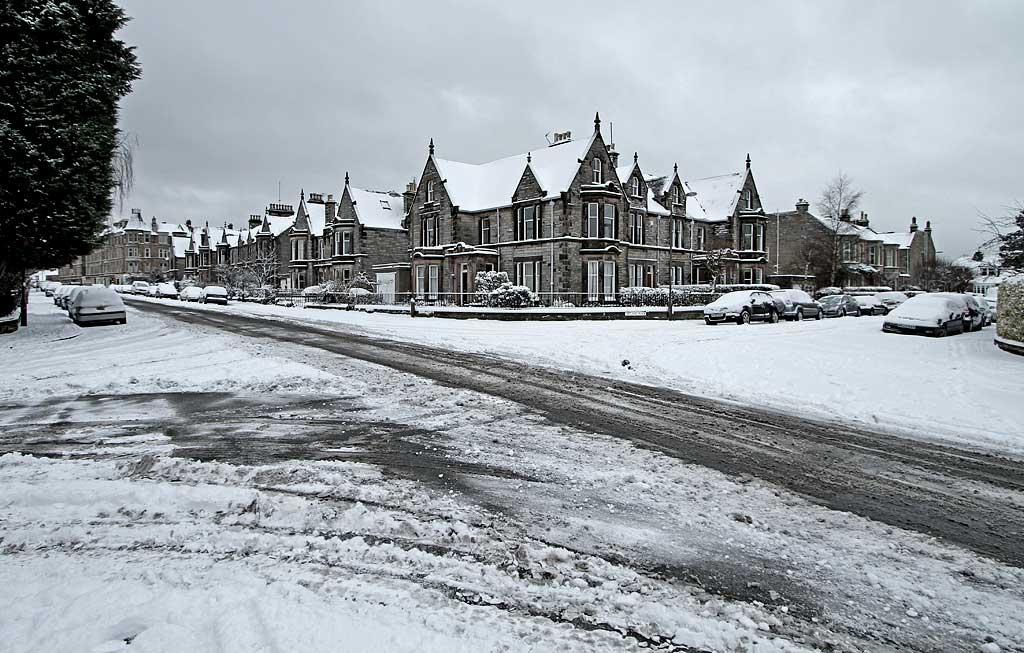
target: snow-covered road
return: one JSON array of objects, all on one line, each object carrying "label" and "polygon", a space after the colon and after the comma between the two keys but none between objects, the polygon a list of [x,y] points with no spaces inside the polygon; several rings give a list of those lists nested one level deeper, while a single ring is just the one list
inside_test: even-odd
[{"label": "snow-covered road", "polygon": [[31,329],[3,342],[0,423],[2,449],[32,452],[0,456],[0,587],[0,650],[337,650],[623,650],[654,643],[668,650],[797,650],[831,646],[839,650],[1019,650],[1024,634],[1019,618],[1024,609],[1024,572],[931,538],[822,507],[758,479],[730,477],[607,437],[552,423],[520,405],[307,347],[232,336],[132,312],[127,327],[76,328],[36,298]]},{"label": "snow-covered road", "polygon": [[[511,322],[425,318],[335,310],[320,310],[238,303],[226,307],[171,303],[194,311],[229,312],[335,324],[350,330],[461,351],[494,354],[531,363],[591,373],[751,405],[761,405],[806,416],[883,429],[923,439],[942,440],[1024,454],[1024,360],[992,345],[993,329],[941,339],[881,333],[881,317],[848,318],[740,327],[731,325],[707,326],[698,321],[633,321]],[[169,302],[132,297],[131,301]]]}]

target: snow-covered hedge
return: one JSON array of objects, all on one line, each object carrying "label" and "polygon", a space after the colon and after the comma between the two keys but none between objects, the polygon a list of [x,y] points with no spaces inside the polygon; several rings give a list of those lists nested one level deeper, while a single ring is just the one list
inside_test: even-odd
[{"label": "snow-covered hedge", "polygon": [[778,286],[770,284],[723,284],[717,285],[713,292],[710,285],[698,284],[700,285],[679,285],[659,288],[639,287],[627,287],[620,289],[619,297],[620,303],[624,306],[667,306],[670,291],[673,306],[704,306],[726,293],[741,290],[759,290],[768,291],[777,290]]},{"label": "snow-covered hedge", "polygon": [[1003,281],[1000,285],[998,293],[997,334],[1000,338],[1024,343],[1024,274],[1020,274]]},{"label": "snow-covered hedge", "polygon": [[861,287],[847,287],[843,288],[835,287],[827,287],[819,289],[813,294],[819,298],[831,295],[838,295],[846,293],[855,294],[873,294],[881,292],[888,292],[894,290],[888,286],[863,286]]},{"label": "snow-covered hedge", "polygon": [[475,278],[476,302],[482,304],[489,304],[491,292],[510,282],[507,272],[491,271],[482,271],[477,273]]},{"label": "snow-covered hedge", "polygon": [[521,308],[533,305],[538,302],[538,296],[532,292],[526,286],[516,286],[510,283],[506,282],[490,292],[487,301],[488,305],[492,307],[505,308]]}]

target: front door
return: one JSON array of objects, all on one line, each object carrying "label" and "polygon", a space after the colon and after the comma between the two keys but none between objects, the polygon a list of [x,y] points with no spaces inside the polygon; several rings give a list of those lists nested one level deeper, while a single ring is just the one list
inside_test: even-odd
[{"label": "front door", "polygon": [[396,273],[376,273],[377,292],[381,302],[387,304],[393,304],[395,301],[396,285]]}]

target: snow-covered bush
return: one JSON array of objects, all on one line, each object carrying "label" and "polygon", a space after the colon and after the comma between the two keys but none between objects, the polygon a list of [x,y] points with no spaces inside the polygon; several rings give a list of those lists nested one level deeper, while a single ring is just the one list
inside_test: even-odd
[{"label": "snow-covered bush", "polygon": [[481,271],[476,274],[475,281],[475,285],[477,296],[476,301],[487,305],[490,301],[490,293],[505,284],[509,284],[510,280],[506,272],[490,271]]},{"label": "snow-covered bush", "polygon": [[524,286],[517,286],[507,282],[490,292],[487,301],[488,306],[502,308],[522,308],[538,303],[538,296]]},{"label": "snow-covered bush", "polygon": [[844,290],[839,287],[831,286],[833,287],[825,287],[818,290],[813,294],[817,298],[821,298],[826,296],[835,295],[839,295],[844,294]]},{"label": "snow-covered bush", "polygon": [[997,304],[998,308],[997,319],[997,335],[1004,339],[1024,343],[1024,273],[1004,280],[999,287]]},{"label": "snow-covered bush", "polygon": [[713,291],[710,285],[695,284],[693,285],[677,285],[670,288],[628,287],[620,289],[619,298],[621,305],[629,307],[638,306],[667,306],[670,292],[673,306],[704,306],[726,293],[738,290],[777,290],[778,286],[770,284],[718,284]]},{"label": "snow-covered bush", "polygon": [[371,292],[374,290],[374,286],[367,276],[364,272],[358,272],[348,285],[349,289],[362,289]]}]

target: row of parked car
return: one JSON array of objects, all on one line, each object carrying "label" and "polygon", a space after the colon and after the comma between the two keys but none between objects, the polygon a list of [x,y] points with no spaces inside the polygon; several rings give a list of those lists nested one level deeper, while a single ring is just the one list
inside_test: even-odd
[{"label": "row of parked car", "polygon": [[889,332],[922,333],[940,336],[967,331],[976,331],[994,322],[994,309],[984,298],[962,293],[927,293],[910,296],[906,293],[891,291],[868,294],[838,294],[828,295],[816,300],[804,291],[797,289],[784,289],[775,291],[745,290],[727,293],[707,305],[703,313],[706,324],[710,325],[728,322],[747,324],[754,321],[777,322],[783,319],[794,320],[834,318],[851,316],[876,315],[888,316],[883,325],[883,330]]},{"label": "row of parked car", "polygon": [[136,281],[129,285],[113,285],[109,286],[117,293],[162,298],[176,299],[189,302],[227,304],[228,300],[228,291],[222,286],[184,286],[179,289],[172,283],[167,282],[151,284],[145,281]]},{"label": "row of parked car", "polygon": [[77,325],[107,323],[126,324],[126,311],[122,299],[111,289],[103,285],[89,286],[56,284],[43,289],[46,295],[53,298],[54,304],[66,311],[70,319]]}]

